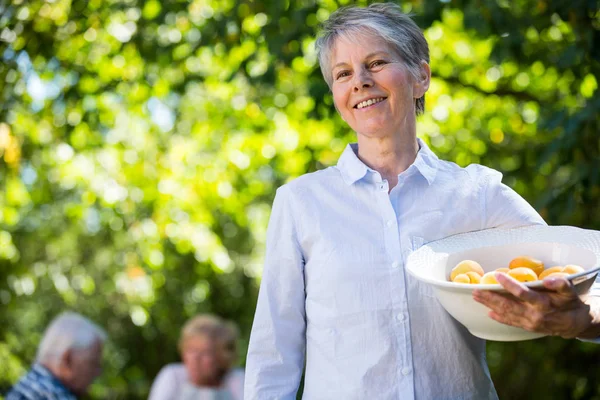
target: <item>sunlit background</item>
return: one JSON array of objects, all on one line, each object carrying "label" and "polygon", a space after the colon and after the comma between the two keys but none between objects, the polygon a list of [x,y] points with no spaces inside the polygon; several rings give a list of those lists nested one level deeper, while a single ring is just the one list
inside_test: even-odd
[{"label": "sunlit background", "polygon": [[[242,330],[240,362],[243,366],[261,272],[266,228],[275,188],[299,175],[332,165],[354,135],[335,113],[328,88],[321,77],[313,45],[318,24],[347,0],[197,0],[193,1],[81,0],[0,0],[0,393],[14,383],[32,362],[42,331],[51,318],[64,309],[77,310],[106,328],[110,336],[103,376],[93,385],[93,399],[145,399],[152,381],[161,366],[178,360],[176,341],[183,321],[199,312],[213,312],[235,321]],[[433,81],[426,98],[426,114],[419,119],[418,133],[440,157],[465,165],[477,162],[503,171],[506,182],[532,203],[550,223],[600,229],[600,138],[598,82],[600,67],[599,1],[520,0],[460,1],[414,0],[399,3],[406,12],[412,12],[429,40]],[[558,339],[543,339],[530,342],[488,345],[488,360],[501,399],[600,398],[600,375],[596,372],[600,351],[596,345]]]}]

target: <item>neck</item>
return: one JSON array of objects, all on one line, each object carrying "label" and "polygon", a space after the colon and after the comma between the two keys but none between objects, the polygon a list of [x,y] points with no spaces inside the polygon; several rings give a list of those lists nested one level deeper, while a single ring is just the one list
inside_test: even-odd
[{"label": "neck", "polygon": [[415,161],[419,148],[415,133],[411,135],[392,135],[374,138],[370,137],[358,136],[358,158],[368,166],[381,174],[382,178],[388,181],[390,190],[398,183],[398,175],[404,171]]},{"label": "neck", "polygon": [[56,363],[44,362],[38,362],[38,363],[51,373],[57,380],[61,381],[62,384],[64,377],[64,376],[62,368],[61,369],[59,365],[56,365]]},{"label": "neck", "polygon": [[217,388],[221,386],[221,383],[215,380],[202,380],[200,381],[195,382],[195,383],[196,386],[209,388]]},{"label": "neck", "polygon": [[74,394],[77,394],[70,384],[70,381],[64,369],[61,365],[57,365],[56,363],[40,362],[39,364],[45,368],[66,388]]}]

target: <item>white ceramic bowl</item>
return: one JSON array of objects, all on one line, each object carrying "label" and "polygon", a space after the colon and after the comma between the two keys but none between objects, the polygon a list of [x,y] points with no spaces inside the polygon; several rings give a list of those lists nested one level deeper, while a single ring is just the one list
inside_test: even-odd
[{"label": "white ceramic bowl", "polygon": [[[453,317],[461,323],[474,335],[483,339],[501,341],[514,341],[538,338],[545,335],[498,323],[488,316],[489,309],[472,299],[472,292],[475,288],[496,291],[505,291],[499,284],[461,284],[448,281],[452,269],[459,262],[466,259],[478,261],[486,272],[507,266],[514,257],[526,255],[539,259],[544,262],[546,268],[557,265],[575,264],[585,268],[584,272],[572,275],[568,279],[573,283],[579,295],[588,294],[600,269],[600,232],[565,226],[529,226],[515,229],[492,229],[456,235],[426,244],[410,255],[407,260],[407,271],[417,279],[432,286],[439,302]],[[538,288],[544,287],[541,281],[525,283],[527,287]],[[594,286],[591,294],[600,295],[600,287]]]}]

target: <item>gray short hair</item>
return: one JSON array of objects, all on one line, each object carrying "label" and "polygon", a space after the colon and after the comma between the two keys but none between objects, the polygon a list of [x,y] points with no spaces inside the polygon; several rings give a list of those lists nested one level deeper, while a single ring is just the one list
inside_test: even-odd
[{"label": "gray short hair", "polygon": [[[395,49],[414,78],[418,79],[422,61],[429,63],[429,51],[428,44],[421,30],[407,14],[403,13],[398,5],[389,3],[376,3],[364,8],[355,6],[343,7],[333,12],[323,24],[315,45],[322,73],[327,83],[331,89],[333,79],[331,72],[331,53],[338,37],[350,38],[359,34],[371,34],[380,37]],[[424,112],[425,100],[423,96],[415,101],[416,114],[418,115]]]},{"label": "gray short hair", "polygon": [[38,349],[36,360],[38,363],[53,364],[59,361],[66,352],[72,349],[88,349],[98,341],[103,342],[107,341],[107,335],[104,330],[88,319],[79,314],[72,312],[64,312],[55,318],[47,328]]},{"label": "gray short hair", "polygon": [[227,350],[234,352],[237,350],[237,341],[239,337],[239,333],[237,328],[234,324],[214,315],[208,314],[200,314],[187,321],[182,329],[179,342],[180,350],[183,350],[183,345],[187,339],[195,337],[207,337],[222,340]]}]

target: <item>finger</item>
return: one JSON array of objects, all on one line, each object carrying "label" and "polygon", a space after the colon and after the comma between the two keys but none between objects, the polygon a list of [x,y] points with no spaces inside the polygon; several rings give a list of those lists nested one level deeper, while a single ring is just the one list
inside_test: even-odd
[{"label": "finger", "polygon": [[478,291],[472,295],[474,300],[494,311],[500,314],[508,316],[512,316],[520,318],[527,317],[532,307],[509,294],[504,294],[488,291]]},{"label": "finger", "polygon": [[487,307],[491,310],[488,314],[491,318],[501,323],[525,329],[529,331],[550,334],[552,331],[551,325],[547,324],[547,314],[537,305],[522,301],[509,294],[503,294],[486,291],[480,291],[480,293],[474,293],[474,299]]},{"label": "finger", "polygon": [[512,326],[524,329],[528,331],[542,333],[551,335],[552,333],[548,328],[541,324],[535,324],[525,316],[520,316],[508,315],[492,311],[491,310],[488,314],[489,317],[498,322],[503,324]]},{"label": "finger", "polygon": [[509,318],[503,314],[499,313],[495,311],[490,311],[489,313],[488,311],[488,316],[494,320],[503,324],[522,328],[523,323],[519,320],[514,318]]},{"label": "finger", "polygon": [[569,294],[575,296],[577,296],[574,290],[573,286],[570,281],[563,277],[557,277],[555,278],[548,278],[543,280],[543,284],[545,288],[562,294]]},{"label": "finger", "polygon": [[510,294],[493,291],[483,290],[479,290],[477,289],[473,291],[473,298],[477,301],[481,303],[489,304],[493,304],[504,301],[506,299],[516,300],[516,298]]},{"label": "finger", "polygon": [[495,275],[498,282],[511,294],[517,298],[521,300],[526,302],[533,303],[539,301],[539,294],[532,290],[527,287],[510,276],[506,274],[498,271]]},{"label": "finger", "polygon": [[564,315],[556,316],[552,315],[544,316],[538,313],[523,315],[506,314],[492,310],[488,314],[489,317],[500,323],[524,329],[528,331],[542,333],[554,336],[560,336],[564,338],[573,338],[577,337],[579,333],[583,331],[586,323],[577,325],[577,316],[573,315]]}]

